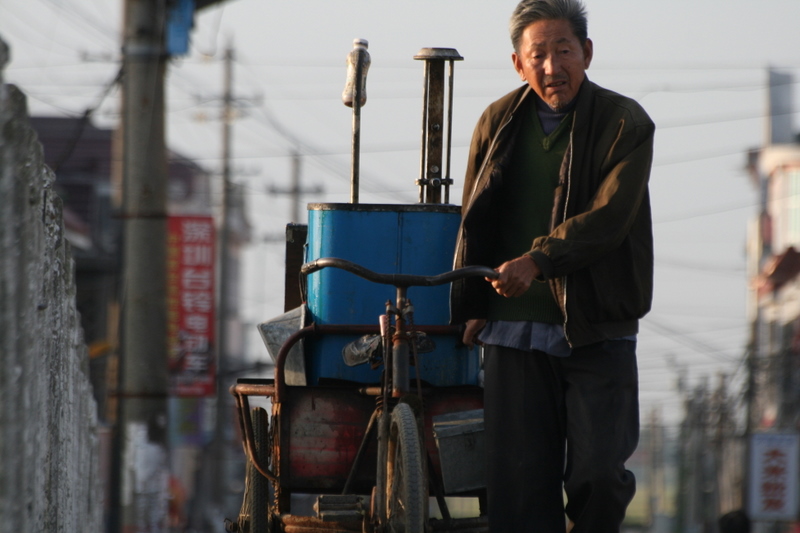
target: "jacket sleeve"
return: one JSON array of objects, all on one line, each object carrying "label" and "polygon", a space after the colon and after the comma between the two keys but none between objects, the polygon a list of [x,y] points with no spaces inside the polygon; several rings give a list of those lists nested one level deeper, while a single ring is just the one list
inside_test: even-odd
[{"label": "jacket sleeve", "polygon": [[474,129],[471,141],[467,163],[462,198],[462,213],[466,212],[472,199],[479,172],[486,156],[490,142],[490,138],[486,133],[489,128],[488,123],[489,121],[487,109],[479,119]]},{"label": "jacket sleeve", "polygon": [[[457,240],[454,261],[454,268],[486,263],[475,257],[477,253],[480,257],[481,251],[474,248],[476,239],[474,233],[482,229],[475,227],[475,216],[468,217],[476,192],[479,175],[491,143],[488,109],[480,118],[474,130],[470,147],[462,197],[462,220]],[[473,318],[484,318],[486,311],[487,291],[492,287],[478,276],[455,281],[451,285],[450,303],[451,323],[459,324]],[[467,241],[473,244],[468,247]]]},{"label": "jacket sleeve", "polygon": [[[632,125],[633,118],[620,118],[616,134],[612,138],[600,168],[601,181],[596,191],[582,211],[556,225],[550,234],[534,240],[530,253],[542,270],[543,279],[548,279],[560,277],[590,265],[622,243],[639,213],[640,206],[648,193],[648,184],[652,161],[654,129],[652,122],[647,120]],[[572,187],[581,186],[573,182]]]}]

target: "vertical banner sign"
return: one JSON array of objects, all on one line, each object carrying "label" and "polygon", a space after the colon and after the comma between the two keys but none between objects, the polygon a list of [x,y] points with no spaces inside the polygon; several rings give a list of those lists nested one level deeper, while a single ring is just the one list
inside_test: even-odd
[{"label": "vertical banner sign", "polygon": [[800,436],[796,434],[756,434],[751,437],[750,465],[749,514],[752,519],[763,521],[793,521],[797,519],[799,495],[798,491],[798,457],[800,453]]},{"label": "vertical banner sign", "polygon": [[214,343],[215,263],[215,235],[212,217],[194,216],[170,216],[168,223],[168,328],[170,395],[181,397],[201,397],[215,394],[216,370]]}]

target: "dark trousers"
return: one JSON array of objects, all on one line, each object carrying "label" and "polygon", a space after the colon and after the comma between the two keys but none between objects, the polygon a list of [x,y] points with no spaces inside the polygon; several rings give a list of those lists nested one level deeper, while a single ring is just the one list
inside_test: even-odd
[{"label": "dark trousers", "polygon": [[[562,358],[497,346],[485,346],[485,423],[487,451],[488,514],[491,533],[564,533],[566,515],[575,524],[572,533],[617,533],[635,491],[635,478],[623,465],[637,447],[639,431],[638,376],[634,341],[615,340],[575,349],[570,357]],[[566,509],[562,489],[567,494]]]}]

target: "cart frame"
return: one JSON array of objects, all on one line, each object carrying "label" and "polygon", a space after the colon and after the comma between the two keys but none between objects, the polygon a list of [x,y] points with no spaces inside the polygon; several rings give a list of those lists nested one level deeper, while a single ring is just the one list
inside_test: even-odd
[{"label": "cart frame", "polygon": [[[248,486],[254,481],[272,484],[272,497],[266,506],[259,504],[248,510],[251,533],[260,527],[273,533],[349,532],[436,531],[487,532],[485,489],[471,490],[457,496],[477,496],[480,503],[480,517],[451,518],[442,483],[442,467],[433,433],[434,416],[483,408],[483,390],[475,385],[440,387],[423,385],[417,377],[415,391],[410,391],[408,376],[409,360],[425,356],[416,353],[415,344],[402,329],[410,324],[409,333],[422,332],[429,335],[461,336],[460,326],[413,325],[413,308],[404,296],[406,287],[439,285],[468,275],[497,276],[494,271],[485,267],[471,267],[431,277],[400,274],[377,274],[349,261],[325,257],[302,266],[303,275],[331,266],[341,268],[374,282],[394,285],[397,289],[396,305],[387,301],[387,311],[395,315],[395,326],[390,333],[385,325],[308,325],[287,338],[277,355],[273,379],[242,379],[229,390],[235,399],[237,415],[248,466]],[[387,350],[382,384],[334,383],[309,386],[287,386],[284,371],[289,352],[303,338],[333,335],[381,335]],[[315,506],[317,516],[291,515],[291,493],[321,494]],[[265,414],[250,410],[250,397],[268,397],[272,403],[270,424]],[[443,519],[428,519],[428,491],[435,496]],[[414,505],[423,508],[421,518]],[[267,517],[252,515],[267,512]],[[405,500],[416,499],[415,505]]]}]

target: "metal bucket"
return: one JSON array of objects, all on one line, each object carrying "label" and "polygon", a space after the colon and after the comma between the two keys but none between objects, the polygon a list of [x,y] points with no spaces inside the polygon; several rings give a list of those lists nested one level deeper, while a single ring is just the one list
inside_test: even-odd
[{"label": "metal bucket", "polygon": [[433,418],[433,431],[439,453],[444,486],[446,494],[454,494],[484,488],[486,486],[484,426],[484,409],[480,409],[440,415]]}]

